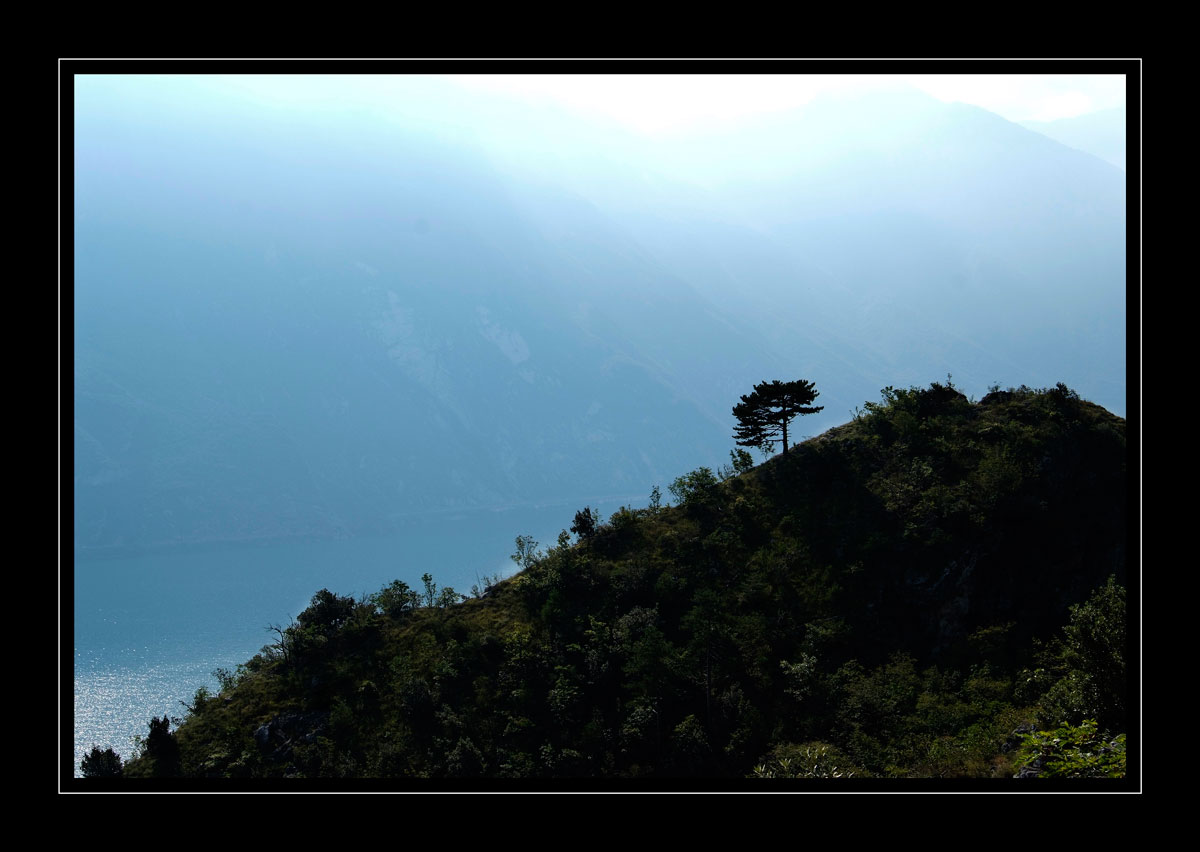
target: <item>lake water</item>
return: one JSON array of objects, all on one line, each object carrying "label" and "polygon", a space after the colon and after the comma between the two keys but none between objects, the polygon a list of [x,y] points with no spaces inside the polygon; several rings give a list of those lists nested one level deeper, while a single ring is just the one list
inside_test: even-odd
[{"label": "lake water", "polygon": [[[199,686],[217,689],[212,672],[219,667],[231,669],[250,658],[272,639],[265,626],[286,623],[306,608],[313,594],[321,588],[351,596],[376,591],[396,578],[421,589],[421,575],[429,571],[437,584],[466,593],[486,575],[511,574],[516,568],[509,558],[517,535],[531,534],[545,547],[554,543],[559,530],[569,527],[578,507],[565,505],[491,512],[475,512],[411,521],[401,532],[383,537],[328,541],[282,543],[253,547],[166,552],[127,558],[76,560],[74,569],[74,767],[78,776],[80,761],[93,745],[112,748],[125,759],[134,752],[133,737],[146,735],[151,716],[183,716],[182,700],[190,701]],[[622,501],[593,502],[605,519]]]}]

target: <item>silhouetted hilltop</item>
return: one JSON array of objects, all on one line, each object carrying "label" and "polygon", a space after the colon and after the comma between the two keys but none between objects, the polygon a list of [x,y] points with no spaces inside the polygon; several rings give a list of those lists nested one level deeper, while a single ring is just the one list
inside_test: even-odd
[{"label": "silhouetted hilltop", "polygon": [[[545,551],[525,536],[517,540],[518,574],[464,597],[427,579],[421,591],[398,582],[357,602],[322,590],[293,625],[277,627],[273,643],[234,673],[220,672],[221,694],[198,693],[184,723],[124,769],[126,775],[175,774],[203,777],[766,777],[859,776],[1010,777],[1024,765],[1026,774],[1122,774],[1125,770],[1124,595],[1128,550],[1125,422],[1065,388],[995,390],[974,404],[948,383],[887,390],[848,422],[752,468],[744,452],[725,470],[697,469],[671,486],[676,505],[620,510],[603,522],[586,508]],[[1093,744],[1084,769],[1063,769],[1022,735],[1058,725]]]}]

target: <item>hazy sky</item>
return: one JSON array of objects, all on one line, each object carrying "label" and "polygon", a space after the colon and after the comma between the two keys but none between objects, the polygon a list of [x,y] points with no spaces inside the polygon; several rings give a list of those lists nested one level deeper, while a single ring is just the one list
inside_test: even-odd
[{"label": "hazy sky", "polygon": [[462,75],[451,78],[471,88],[515,94],[533,99],[557,102],[579,112],[606,116],[643,133],[666,134],[757,113],[786,110],[802,105],[821,93],[917,88],[943,101],[958,101],[976,105],[1014,121],[1049,121],[1125,105],[1125,75],[928,74],[898,75],[772,75],[584,74],[580,75]]},{"label": "hazy sky", "polygon": [[[439,79],[477,92],[496,93],[562,107],[585,118],[607,120],[648,136],[671,136],[757,114],[795,109],[822,94],[917,89],[946,102],[958,101],[982,107],[1011,121],[1052,121],[1125,105],[1125,75],[939,74],[872,75],[868,74],[585,74],[450,75]],[[222,75],[216,63],[212,74],[186,78],[170,73],[149,75],[139,90],[193,88],[193,84],[265,99],[274,107],[305,109],[357,100],[373,105],[410,103],[421,77],[437,85],[429,75],[384,74],[380,75],[338,74],[337,63],[330,63],[328,74],[294,75],[273,73],[270,63],[263,64],[263,74]],[[664,71],[671,69],[671,62],[663,62]],[[397,62],[397,72],[406,67]],[[435,93],[429,102],[439,102]]]}]

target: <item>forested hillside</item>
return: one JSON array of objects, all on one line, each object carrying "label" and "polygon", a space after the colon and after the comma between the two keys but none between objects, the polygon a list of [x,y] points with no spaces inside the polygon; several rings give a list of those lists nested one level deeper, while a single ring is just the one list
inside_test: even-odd
[{"label": "forested hillside", "polygon": [[[141,754],[123,767],[124,775],[217,778],[563,778],[975,777],[1123,775],[1130,705],[1125,676],[1129,536],[1125,422],[1065,388],[994,390],[976,403],[947,383],[887,390],[848,422],[755,467],[745,451],[732,452],[729,468],[687,472],[645,509],[621,509],[605,521],[584,507],[550,547],[518,537],[515,575],[461,595],[427,577],[422,590],[397,582],[360,601],[320,591],[293,624],[276,626],[270,644],[235,672],[220,672],[220,694],[201,690],[176,729],[157,719]],[[121,771],[97,759],[93,776]]]}]

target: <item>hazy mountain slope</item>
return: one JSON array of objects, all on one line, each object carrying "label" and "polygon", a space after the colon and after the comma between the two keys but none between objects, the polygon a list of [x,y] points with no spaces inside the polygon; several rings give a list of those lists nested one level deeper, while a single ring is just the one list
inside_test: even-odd
[{"label": "hazy mountain slope", "polygon": [[[80,159],[122,158],[79,169],[76,227],[76,472],[77,544],[84,548],[305,534],[349,534],[382,527],[397,513],[644,492],[668,470],[723,453],[726,431],[697,376],[720,382],[720,356],[745,359],[758,344],[585,207],[572,212],[560,236],[518,209],[470,139],[424,139],[421,132],[367,121],[348,128],[246,115],[227,138],[197,140],[159,126],[166,139],[102,140],[117,124],[90,126],[82,115]],[[550,203],[580,206],[559,190]]]},{"label": "hazy mountain slope", "polygon": [[1069,118],[1046,122],[1042,121],[1022,121],[1023,126],[1049,137],[1063,144],[1098,157],[1121,169],[1126,170],[1126,146],[1127,120],[1125,107],[1118,107]]},{"label": "hazy mountain slope", "polygon": [[978,395],[993,381],[1066,382],[1120,413],[1124,404],[1124,179],[1115,169],[980,111],[913,97],[814,106],[728,133],[662,145],[537,108],[482,100],[431,85],[379,103],[321,95],[299,104],[200,78],[159,83],[96,77],[79,84],[75,144],[75,542],[82,550],[300,535],[345,535],[385,528],[397,515],[464,507],[643,495],[675,471],[723,461],[731,440],[731,405],[758,380],[814,379],[827,410],[803,425],[808,435],[841,421],[884,384],[927,381],[949,373]]},{"label": "hazy mountain slope", "polygon": [[639,148],[626,159],[656,163],[658,178],[613,166],[587,190],[614,220],[625,223],[641,244],[723,310],[758,330],[794,375],[825,376],[822,399],[839,418],[887,378],[918,382],[949,371],[968,387],[985,388],[1010,376],[1032,376],[1046,384],[1064,376],[1115,410],[1123,411],[1125,347],[1125,177],[1120,171],[979,109],[914,94],[817,101],[796,112],[762,118],[744,127]]}]

